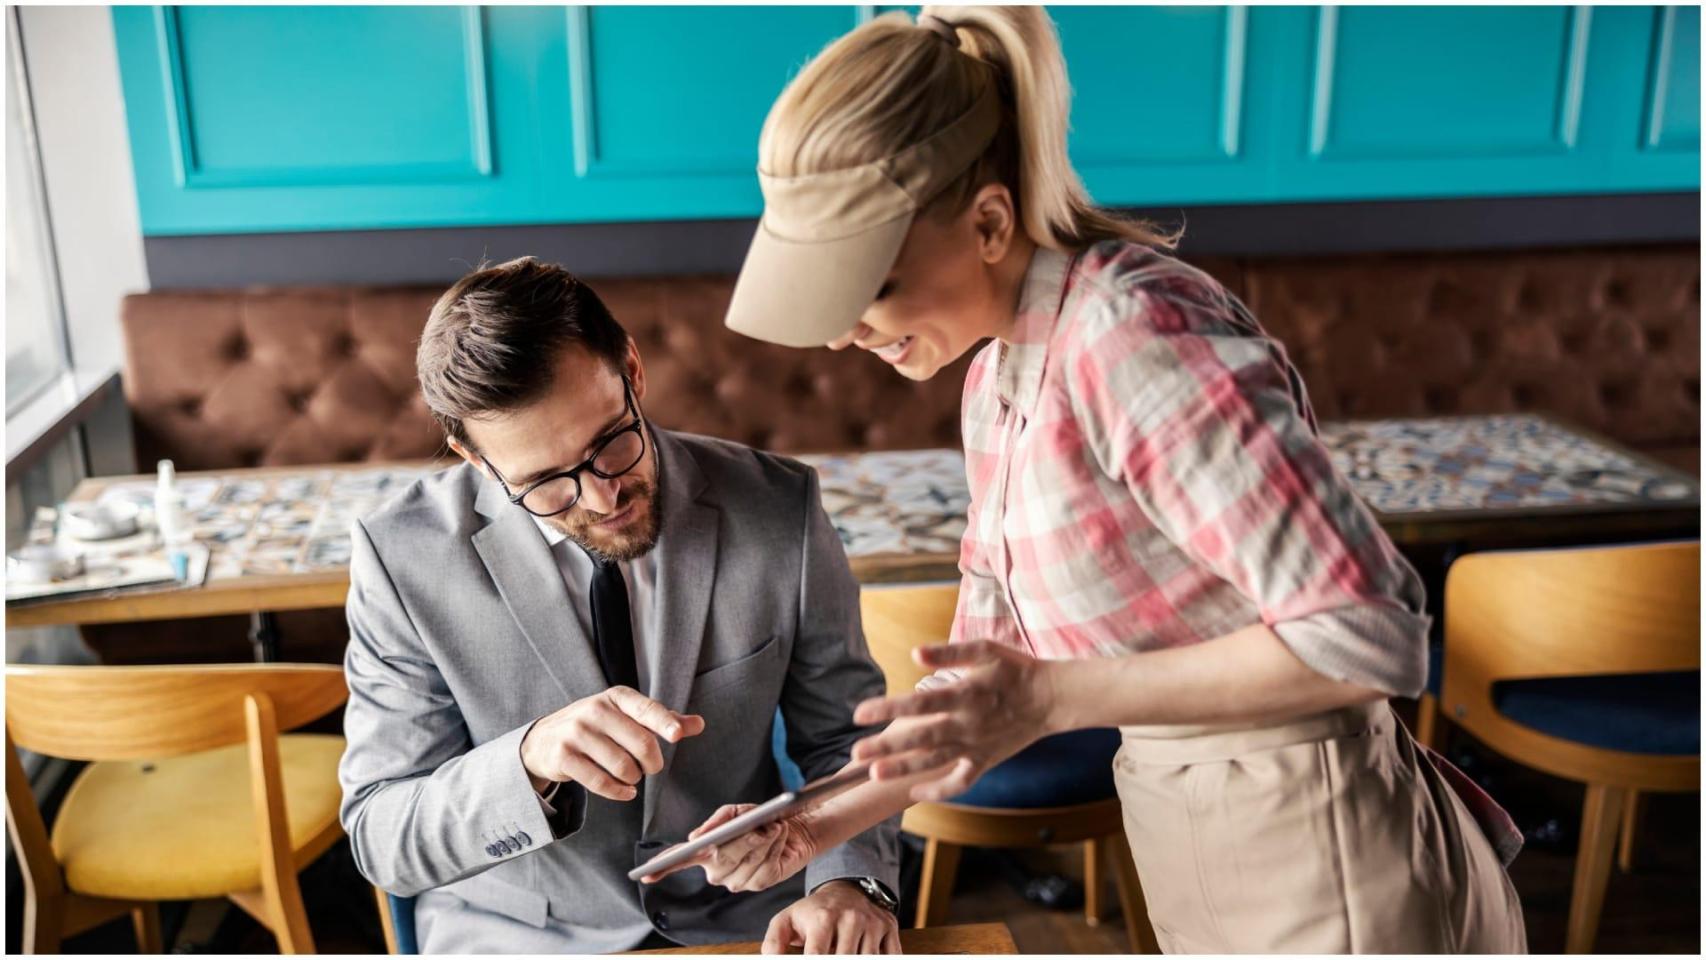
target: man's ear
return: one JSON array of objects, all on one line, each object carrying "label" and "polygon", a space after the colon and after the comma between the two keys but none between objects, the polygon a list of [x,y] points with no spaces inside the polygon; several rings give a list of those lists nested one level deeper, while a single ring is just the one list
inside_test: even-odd
[{"label": "man's ear", "polygon": [[637,346],[632,337],[629,337],[627,343],[627,356],[625,366],[628,377],[630,381],[636,402],[643,402],[646,392],[646,380],[644,367]]},{"label": "man's ear", "polygon": [[450,437],[446,439],[449,448],[477,470],[490,476],[488,469],[481,458],[456,438]]},{"label": "man's ear", "polygon": [[972,202],[974,225],[979,241],[979,255],[987,265],[998,263],[1005,258],[1018,225],[1012,196],[1005,184],[991,183],[980,188]]}]

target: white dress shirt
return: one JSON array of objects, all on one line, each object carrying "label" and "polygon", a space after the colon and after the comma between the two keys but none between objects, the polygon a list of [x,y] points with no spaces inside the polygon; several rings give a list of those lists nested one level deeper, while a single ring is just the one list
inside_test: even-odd
[{"label": "white dress shirt", "polygon": [[[633,644],[637,661],[636,669],[642,693],[651,688],[647,651],[659,642],[656,603],[657,564],[655,550],[635,559],[617,563],[627,587]],[[576,617],[584,636],[590,641],[594,640],[589,588],[594,570],[593,560],[586,551],[545,519],[535,516],[533,520],[550,548],[565,583],[571,602],[572,615]],[[557,812],[552,803],[561,784],[553,781],[541,798],[547,817],[555,818]]]}]

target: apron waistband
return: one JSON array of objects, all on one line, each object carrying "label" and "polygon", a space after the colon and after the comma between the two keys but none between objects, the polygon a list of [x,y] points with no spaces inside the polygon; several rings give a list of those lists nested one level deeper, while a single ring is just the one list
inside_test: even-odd
[{"label": "apron waistband", "polygon": [[1136,762],[1157,763],[1210,762],[1230,759],[1252,752],[1364,733],[1382,734],[1397,722],[1386,700],[1382,699],[1275,724],[1233,725],[1151,725],[1122,727],[1122,756]]}]

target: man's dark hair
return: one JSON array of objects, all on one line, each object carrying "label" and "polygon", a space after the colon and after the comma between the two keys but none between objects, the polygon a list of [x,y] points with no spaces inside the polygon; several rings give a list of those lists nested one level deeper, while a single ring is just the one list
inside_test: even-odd
[{"label": "man's dark hair", "polygon": [[417,375],[426,405],[449,436],[470,447],[464,421],[521,409],[539,398],[551,383],[553,368],[565,348],[577,344],[621,373],[627,360],[627,335],[592,289],[562,267],[525,257],[469,272],[448,289],[432,308],[417,351]]}]

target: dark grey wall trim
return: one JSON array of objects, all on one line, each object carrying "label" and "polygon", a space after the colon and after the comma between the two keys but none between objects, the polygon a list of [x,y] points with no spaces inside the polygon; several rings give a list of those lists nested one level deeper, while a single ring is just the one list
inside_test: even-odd
[{"label": "dark grey wall trim", "polygon": [[[153,288],[213,288],[255,285],[448,283],[482,260],[498,261],[529,254],[560,263],[587,277],[737,272],[755,226],[753,220],[386,230],[146,238],[145,251]],[[1699,192],[1662,194],[1220,206],[1135,211],[1166,224],[1186,223],[1183,253],[1262,256],[1685,242],[1698,242],[1701,212]]]}]

